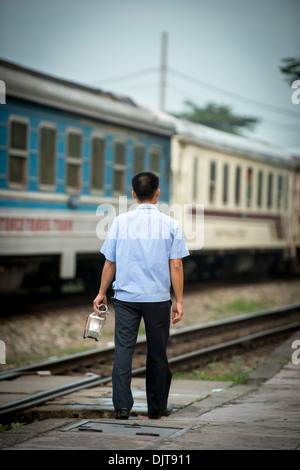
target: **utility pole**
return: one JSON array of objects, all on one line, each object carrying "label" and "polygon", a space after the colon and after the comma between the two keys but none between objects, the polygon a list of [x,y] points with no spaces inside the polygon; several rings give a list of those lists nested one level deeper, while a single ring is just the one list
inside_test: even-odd
[{"label": "utility pole", "polygon": [[167,48],[168,34],[165,32],[162,33],[161,44],[161,57],[160,78],[160,101],[159,106],[160,110],[165,111],[166,93],[166,85],[167,63]]}]

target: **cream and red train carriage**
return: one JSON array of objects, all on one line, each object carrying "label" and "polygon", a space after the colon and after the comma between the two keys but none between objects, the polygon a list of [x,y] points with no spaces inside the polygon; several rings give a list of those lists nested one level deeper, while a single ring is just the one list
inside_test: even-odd
[{"label": "cream and red train carriage", "polygon": [[290,152],[269,144],[230,134],[185,121],[172,119],[177,131],[172,139],[172,201],[185,205],[195,226],[197,214],[204,210],[203,229],[199,220],[198,229],[203,231],[203,235],[191,241],[190,247],[193,251],[193,260],[197,262],[197,270],[206,278],[235,273],[277,270],[287,266],[291,263],[295,266],[299,260],[300,235],[299,230],[299,212],[300,190],[299,167]]}]

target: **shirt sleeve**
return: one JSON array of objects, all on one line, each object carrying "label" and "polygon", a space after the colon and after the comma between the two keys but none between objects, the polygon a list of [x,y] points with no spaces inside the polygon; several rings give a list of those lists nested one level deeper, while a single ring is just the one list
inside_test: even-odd
[{"label": "shirt sleeve", "polygon": [[115,219],[111,227],[102,247],[101,247],[100,251],[105,257],[107,259],[112,262],[116,262],[116,248],[117,230],[117,226],[116,219]]},{"label": "shirt sleeve", "polygon": [[173,238],[171,246],[170,259],[176,259],[183,258],[187,256],[189,256],[189,251],[187,247],[186,243],[182,230],[179,225],[176,224],[174,230],[174,238]]}]

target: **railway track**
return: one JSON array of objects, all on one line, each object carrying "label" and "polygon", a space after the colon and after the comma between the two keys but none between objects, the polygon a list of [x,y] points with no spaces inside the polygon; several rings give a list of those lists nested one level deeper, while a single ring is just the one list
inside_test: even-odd
[{"label": "railway track", "polygon": [[[168,351],[169,359],[173,372],[180,370],[190,370],[206,363],[248,350],[279,338],[283,338],[300,328],[300,304],[293,304],[256,313],[194,327],[179,330],[170,336]],[[111,373],[114,354],[114,347],[105,347],[52,360],[20,367],[0,373],[0,380],[11,380],[22,375],[30,375],[48,373],[56,375],[61,374],[77,374],[81,372],[89,373],[85,379],[75,381],[66,385],[30,395],[18,400],[10,402],[0,406],[0,419],[19,413],[29,408],[40,405],[57,397],[71,393],[81,389],[104,385],[111,381]],[[145,370],[146,339],[139,339],[136,347],[133,366],[133,376],[144,376]]]}]

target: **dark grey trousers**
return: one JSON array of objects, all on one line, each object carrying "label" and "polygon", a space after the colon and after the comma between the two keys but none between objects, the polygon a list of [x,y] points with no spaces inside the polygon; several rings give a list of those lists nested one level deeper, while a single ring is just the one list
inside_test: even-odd
[{"label": "dark grey trousers", "polygon": [[146,382],[146,388],[148,411],[149,415],[154,415],[162,413],[166,409],[171,381],[172,375],[168,362],[166,350],[169,336],[170,322],[170,309],[171,301],[159,302],[154,303],[150,302],[143,303],[114,300],[115,314],[115,358],[112,376],[113,384],[113,402],[115,410],[122,408],[126,408],[131,409],[133,405],[133,398],[131,390],[132,366],[132,359],[136,343],[141,318],[143,318],[145,323],[147,343]]}]

